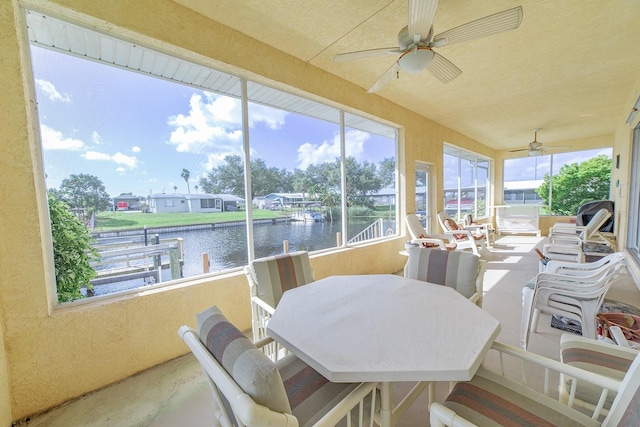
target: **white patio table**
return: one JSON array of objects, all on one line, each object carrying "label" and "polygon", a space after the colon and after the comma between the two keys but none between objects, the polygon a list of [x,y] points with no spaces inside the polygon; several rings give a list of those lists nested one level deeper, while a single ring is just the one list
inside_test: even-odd
[{"label": "white patio table", "polygon": [[[332,276],[285,292],[267,328],[267,333],[332,382],[381,382],[380,425],[390,427],[426,386],[426,381],[465,381],[471,379],[500,330],[499,322],[451,288],[393,275],[354,275],[350,276]],[[392,411],[390,383],[402,381],[419,382],[410,393],[411,398],[406,398]]]}]

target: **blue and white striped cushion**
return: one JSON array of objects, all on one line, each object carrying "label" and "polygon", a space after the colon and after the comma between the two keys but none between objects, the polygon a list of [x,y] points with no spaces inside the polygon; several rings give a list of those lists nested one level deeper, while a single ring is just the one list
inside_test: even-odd
[{"label": "blue and white striped cushion", "polygon": [[442,285],[454,288],[468,299],[476,292],[476,281],[480,265],[479,258],[470,253],[458,251],[444,251],[437,249],[415,247],[407,249],[409,259],[405,268],[405,277]]},{"label": "blue and white striped cushion", "polygon": [[254,279],[258,285],[257,294],[260,298],[275,308],[282,295],[285,291],[314,281],[313,271],[310,262],[308,252],[304,251],[299,251],[291,253],[262,258],[253,261],[251,268]]},{"label": "blue and white striped cushion", "polygon": [[453,390],[446,400],[444,404],[459,415],[479,426],[529,426],[544,427],[561,426],[565,427],[576,426],[583,426],[584,424],[570,418],[561,412],[553,410],[544,405],[517,393],[507,387],[477,375],[469,382],[457,383]]},{"label": "blue and white striped cushion", "polygon": [[289,355],[276,362],[281,374],[293,414],[299,421],[301,426],[312,425],[316,422],[352,391],[356,388],[359,384],[347,383],[332,383],[308,365],[293,355]]},{"label": "blue and white striped cushion", "polygon": [[202,312],[197,314],[197,326],[200,339],[214,357],[225,369],[243,391],[253,398],[255,402],[277,412],[291,413],[291,409],[285,388],[280,374],[275,364],[233,325],[228,321],[218,308],[214,306]]}]

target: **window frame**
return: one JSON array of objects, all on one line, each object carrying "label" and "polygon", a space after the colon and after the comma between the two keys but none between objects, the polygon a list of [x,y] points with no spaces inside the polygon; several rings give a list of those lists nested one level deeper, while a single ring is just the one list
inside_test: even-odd
[{"label": "window frame", "polygon": [[[232,73],[219,71],[207,65],[199,64],[197,62],[180,57],[168,46],[158,41],[153,48],[142,48],[167,56],[203,67],[214,70],[218,73],[222,73],[241,82],[243,89],[240,99],[243,107],[243,134],[249,139],[248,125],[246,121],[248,94],[247,96],[247,83],[260,85],[266,89],[287,96],[296,96],[322,105],[326,108],[333,108],[340,116],[339,126],[343,129],[345,125],[358,127],[362,122],[368,122],[375,129],[387,128],[386,132],[393,132],[394,155],[396,164],[395,189],[394,200],[400,200],[398,180],[398,155],[399,151],[398,128],[388,124],[385,120],[366,117],[370,115],[365,113],[349,111],[348,113],[351,118],[351,122],[345,124],[345,108],[337,108],[333,102],[325,101],[318,101],[316,96],[307,93],[305,98],[298,94],[293,95],[284,91],[270,87],[259,81],[249,81]],[[117,37],[95,28],[90,29],[82,24],[66,17],[61,17],[59,15],[54,18],[65,23],[102,36],[132,45],[143,46],[142,43],[135,42],[131,39],[127,40],[121,37]],[[182,281],[196,280],[205,277],[222,274],[242,268],[244,266],[237,266],[170,281],[153,286],[164,286]],[[344,197],[345,155],[345,139],[344,132],[341,132],[340,139],[341,147],[341,172],[343,177],[342,192]],[[254,259],[253,252],[255,245],[252,234],[247,233],[248,242],[247,247],[249,262]],[[249,188],[251,174],[250,169],[249,155],[247,154],[244,164],[244,173],[248,180],[245,184],[245,189]],[[397,237],[399,235],[398,212],[400,208],[396,202],[395,211],[395,231],[392,236],[386,235],[381,238]],[[138,292],[139,288],[96,297],[88,299],[93,301],[97,298],[117,296],[131,292]],[[38,44],[26,36],[26,55],[31,59],[30,45]],[[34,93],[36,92],[34,71],[30,68],[30,84]],[[249,227],[252,223],[252,209],[247,208],[245,219]],[[349,246],[344,238],[340,245],[327,250],[336,250]],[[23,8],[24,13],[40,13],[49,17],[47,13],[38,12],[32,8]],[[165,205],[175,207],[175,201],[169,198],[165,200]],[[85,299],[63,304],[65,306],[87,300]],[[42,153],[44,149],[40,138],[38,147]],[[186,84],[200,90],[210,90],[190,84]],[[39,115],[35,114],[39,129],[41,123]],[[61,50],[60,53],[72,55],[74,54]],[[245,145],[245,153],[249,153],[248,145]],[[106,62],[103,66],[115,66]],[[342,202],[343,213],[346,204]],[[362,243],[372,243],[371,239]],[[344,230],[346,233],[346,220]],[[27,24],[27,18],[23,21]],[[55,282],[53,288],[55,294]],[[354,246],[360,244],[355,242]],[[313,251],[322,252],[326,250]],[[54,50],[58,49],[49,47]],[[127,71],[136,72],[131,70]]]}]

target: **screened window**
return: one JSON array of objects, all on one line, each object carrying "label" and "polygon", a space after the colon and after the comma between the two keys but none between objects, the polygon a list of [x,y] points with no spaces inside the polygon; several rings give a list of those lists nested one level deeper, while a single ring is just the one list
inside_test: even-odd
[{"label": "screened window", "polygon": [[504,204],[509,205],[536,205],[540,207],[540,214],[566,215],[570,216],[575,215],[579,206],[586,202],[594,200],[605,200],[609,198],[611,169],[611,148],[588,150],[512,159],[505,159],[504,164]]},{"label": "screened window", "polygon": [[[282,253],[286,240],[288,249],[314,251],[353,244],[396,233],[396,169],[397,135],[394,128],[318,103],[129,43],[73,26],[73,32],[92,35],[84,40],[100,40],[105,52],[91,50],[92,60],[55,48],[59,30],[69,31],[71,24],[27,11],[31,51],[47,189],[70,205],[95,236],[94,247],[104,254],[126,240],[129,252],[132,240],[140,252],[119,260],[104,258],[93,265],[99,280],[93,291],[96,296],[156,283],[244,266],[253,258]],[[112,196],[125,193],[141,199],[140,210],[116,211]],[[112,269],[124,266],[131,280],[112,275]],[[156,243],[168,250],[157,256]],[[107,59],[109,52],[127,53]],[[198,194],[216,195],[198,199]],[[247,121],[243,120],[245,104]]]},{"label": "screened window", "polygon": [[445,144],[443,161],[444,171],[443,175],[444,189],[444,203],[445,211],[454,219],[461,218],[463,214],[470,213],[474,217],[483,217],[488,215],[488,194],[490,171],[490,160],[473,153]]}]

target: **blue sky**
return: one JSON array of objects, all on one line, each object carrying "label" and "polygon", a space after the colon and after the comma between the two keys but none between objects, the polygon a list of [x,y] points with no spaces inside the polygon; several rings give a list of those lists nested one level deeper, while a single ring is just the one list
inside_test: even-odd
[{"label": "blue sky", "polygon": [[[143,197],[151,193],[173,193],[176,185],[178,193],[187,193],[187,187],[180,175],[184,167],[192,173],[189,182],[192,190],[201,176],[220,164],[226,155],[243,155],[240,101],[179,84],[32,46],[32,59],[48,188],[59,188],[61,181],[73,174],[86,173],[99,177],[112,197],[128,191]],[[339,158],[339,126],[333,124],[259,105],[249,105],[251,158],[262,158],[269,167],[292,169]],[[377,162],[396,153],[393,140],[350,129],[347,133],[347,153],[360,161]]]}]

